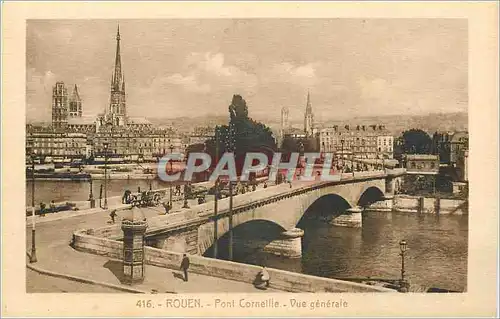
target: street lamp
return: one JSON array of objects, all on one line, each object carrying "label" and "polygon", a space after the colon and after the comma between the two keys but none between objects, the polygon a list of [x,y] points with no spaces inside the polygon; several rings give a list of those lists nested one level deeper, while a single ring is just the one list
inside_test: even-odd
[{"label": "street lamp", "polygon": [[35,221],[35,169],[34,158],[33,154],[30,154],[31,161],[32,193],[32,226],[32,241],[30,258],[29,259],[30,263],[34,263],[37,262],[36,250],[36,246]]},{"label": "street lamp", "polygon": [[[218,242],[217,244],[218,238],[217,230],[218,222],[218,207],[219,185],[219,177],[218,177],[215,182],[214,189],[214,235],[213,254],[213,258],[216,259],[218,254]],[[216,168],[218,163],[219,149],[219,139],[218,128],[216,125],[215,132],[215,165],[214,169]]]},{"label": "street lamp", "polygon": [[95,204],[93,194],[93,184],[92,177],[90,177],[89,182],[89,197],[90,207],[93,208],[94,208]]},{"label": "street lamp", "polygon": [[406,240],[401,240],[399,243],[400,247],[401,265],[401,288],[406,288],[405,277],[404,279],[405,270],[404,268],[405,254],[408,249]]},{"label": "street lamp", "polygon": [[184,201],[183,208],[189,208],[189,207],[187,199],[188,184],[186,184],[188,183],[184,184]]},{"label": "street lamp", "polygon": [[[233,195],[233,182],[230,175],[229,178],[229,195],[230,199],[229,204],[229,239],[228,256],[230,261],[234,260],[233,259]],[[234,123],[229,123],[230,128],[228,144],[228,151],[235,154],[236,148],[235,136]]]},{"label": "street lamp", "polygon": [[342,160],[341,169],[341,173],[345,172],[344,171],[344,139],[342,139],[341,142],[341,156]]},{"label": "street lamp", "polygon": [[[169,184],[169,201],[171,206],[173,207],[172,187],[172,181],[170,181]],[[171,174],[173,171],[173,159],[170,159],[170,166]],[[169,148],[170,150],[170,154],[174,153],[173,152],[174,146],[172,145],[171,144]]]},{"label": "street lamp", "polygon": [[107,201],[107,157],[108,145],[110,145],[106,142],[103,143],[104,151],[105,162],[104,169],[104,204],[103,208],[106,209],[108,208]]}]

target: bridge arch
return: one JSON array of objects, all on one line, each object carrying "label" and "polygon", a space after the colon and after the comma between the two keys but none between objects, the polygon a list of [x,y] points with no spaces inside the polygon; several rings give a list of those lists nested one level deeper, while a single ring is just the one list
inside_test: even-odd
[{"label": "bridge arch", "polygon": [[[252,219],[241,223],[233,227],[233,249],[234,257],[238,260],[245,259],[245,256],[250,255],[261,250],[272,241],[277,239],[286,230],[280,225],[270,220],[264,219]],[[218,238],[217,243],[217,257],[223,259],[228,259],[229,235],[229,230],[225,230]],[[215,245],[212,238],[212,245],[203,252],[199,252],[206,257],[213,257]]]},{"label": "bridge arch", "polygon": [[301,217],[297,223],[297,227],[301,227],[303,223],[312,218],[314,219],[321,218],[326,219],[340,215],[344,213],[348,209],[352,207],[348,200],[342,196],[338,194],[333,193],[329,193],[322,196],[318,198],[306,209]]},{"label": "bridge arch", "polygon": [[384,192],[380,188],[375,186],[371,186],[364,190],[357,202],[357,205],[361,207],[366,207],[376,202],[384,199]]}]

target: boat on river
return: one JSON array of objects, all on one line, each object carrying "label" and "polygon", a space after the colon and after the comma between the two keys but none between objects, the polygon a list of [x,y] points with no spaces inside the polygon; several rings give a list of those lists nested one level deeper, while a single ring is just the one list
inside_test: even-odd
[{"label": "boat on river", "polygon": [[[35,170],[35,179],[38,180],[59,180],[82,181],[87,181],[91,179],[91,174],[82,172],[76,172],[78,173],[72,172],[36,172]],[[31,172],[27,172],[27,176],[26,176],[29,180],[31,177]]]}]

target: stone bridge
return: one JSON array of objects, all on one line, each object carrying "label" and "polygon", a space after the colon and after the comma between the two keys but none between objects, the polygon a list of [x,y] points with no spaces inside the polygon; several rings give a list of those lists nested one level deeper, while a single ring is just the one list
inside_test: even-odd
[{"label": "stone bridge", "polygon": [[[403,169],[369,172],[359,172],[339,175],[336,181],[295,181],[290,184],[282,184],[234,196],[232,214],[229,209],[229,197],[218,201],[218,215],[214,215],[214,201],[194,206],[188,209],[181,209],[170,214],[149,219],[146,239],[147,245],[172,251],[203,255],[221,238],[228,234],[230,228],[234,231],[240,226],[253,222],[263,222],[272,224],[278,231],[278,236],[267,241],[263,248],[268,251],[276,254],[297,257],[301,256],[301,239],[303,231],[296,227],[307,212],[318,210],[326,211],[329,222],[337,226],[362,227],[361,215],[364,208],[374,205],[391,209],[393,193],[400,186],[400,177],[406,173]],[[120,229],[114,229],[115,238],[120,239]],[[214,235],[217,228],[217,236]]]}]

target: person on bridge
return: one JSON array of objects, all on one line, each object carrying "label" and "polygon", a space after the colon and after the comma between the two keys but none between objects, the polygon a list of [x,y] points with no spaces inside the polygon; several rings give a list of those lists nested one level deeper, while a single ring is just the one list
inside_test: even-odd
[{"label": "person on bridge", "polygon": [[41,202],[40,205],[40,215],[41,217],[45,217],[45,210],[46,206],[45,203]]},{"label": "person on bridge", "polygon": [[56,206],[54,201],[53,199],[50,203],[50,213],[55,213],[56,211]]},{"label": "person on bridge", "polygon": [[163,202],[163,206],[165,210],[165,215],[167,215],[168,214],[172,207],[171,203],[169,202]]},{"label": "person on bridge", "polygon": [[127,191],[126,189],[122,198],[122,203],[126,204],[130,204],[130,199],[131,191],[127,189]]},{"label": "person on bridge", "polygon": [[184,276],[184,281],[188,282],[188,269],[190,265],[190,261],[186,254],[183,254],[183,257],[180,268],[183,270]]},{"label": "person on bridge", "polygon": [[110,214],[111,219],[113,224],[115,223],[115,217],[117,216],[116,211],[117,210],[112,210]]}]

